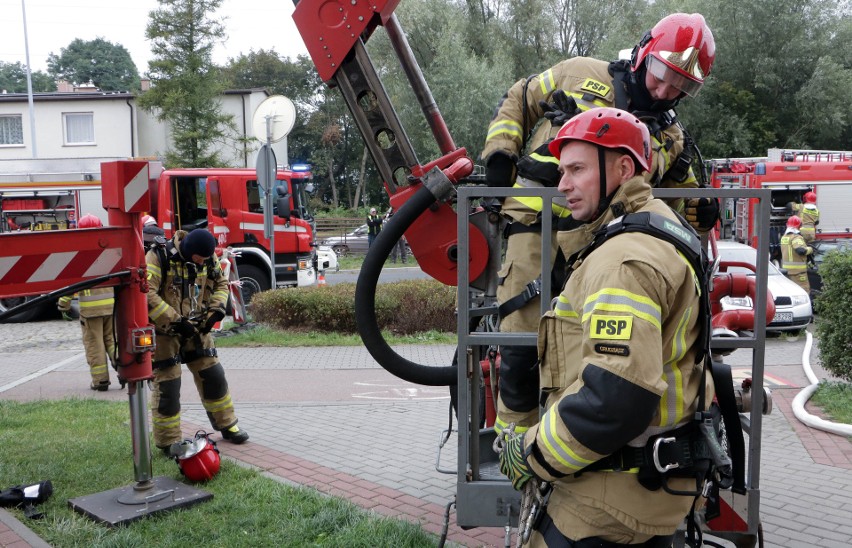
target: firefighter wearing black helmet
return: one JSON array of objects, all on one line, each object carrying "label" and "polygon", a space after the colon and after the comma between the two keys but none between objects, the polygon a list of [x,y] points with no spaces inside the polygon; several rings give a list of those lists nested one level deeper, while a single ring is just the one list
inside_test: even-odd
[{"label": "firefighter wearing black helmet", "polygon": [[210,333],[216,323],[224,319],[228,293],[228,282],[221,269],[215,252],[216,240],[207,230],[197,229],[191,232],[177,231],[170,241],[149,251],[146,256],[149,288],[147,296],[150,320],[156,327],[156,350],[153,358],[154,382],[151,405],[154,440],[156,446],[168,454],[170,446],[182,440],[180,410],[181,364],[185,363],[192,374],[201,400],[213,427],[221,432],[223,439],[239,444],[249,439],[247,432],[239,428],[223,366],[218,359],[213,337]]}]

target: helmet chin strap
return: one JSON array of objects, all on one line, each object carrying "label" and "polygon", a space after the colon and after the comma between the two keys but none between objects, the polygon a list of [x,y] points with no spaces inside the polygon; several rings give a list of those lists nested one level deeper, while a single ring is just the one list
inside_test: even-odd
[{"label": "helmet chin strap", "polygon": [[604,147],[597,146],[598,152],[599,178],[599,203],[596,211],[591,220],[593,221],[599,218],[605,211],[608,207],[613,196],[607,196],[606,189],[607,185],[606,176],[606,164],[605,151]]}]

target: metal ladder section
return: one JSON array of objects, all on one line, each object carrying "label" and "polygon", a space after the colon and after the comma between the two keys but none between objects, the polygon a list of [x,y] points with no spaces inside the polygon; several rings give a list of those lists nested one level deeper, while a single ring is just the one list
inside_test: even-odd
[{"label": "metal ladder section", "polygon": [[[472,318],[491,313],[493,308],[483,310],[475,306],[462,306],[470,292],[468,267],[469,247],[467,234],[468,224],[464,216],[459,216],[458,227],[459,254],[458,287],[459,302],[458,329],[459,374],[458,378],[459,412],[457,485],[457,523],[462,527],[495,527],[516,526],[519,507],[519,495],[497,469],[497,458],[490,447],[495,436],[492,429],[479,429],[480,387],[481,379],[479,347],[493,345],[536,345],[537,333],[485,333],[473,331],[469,327]],[[757,216],[767,222],[760,222],[758,238],[760,243],[756,273],[758,284],[754,306],[756,326],[752,337],[728,338],[713,337],[711,344],[713,350],[751,349],[752,354],[752,404],[750,412],[740,414],[747,437],[746,472],[746,494],[740,495],[723,490],[722,498],[747,524],[746,531],[711,531],[712,535],[733,541],[737,546],[756,546],[759,522],[760,496],[759,482],[764,378],[765,316],[769,254],[768,243],[769,239],[770,191],[765,189],[654,189],[654,196],[660,198],[689,197],[716,197],[722,199],[758,199]],[[541,197],[545,205],[542,217],[542,265],[550,265],[551,216],[547,210],[552,198],[560,195],[555,189],[521,189],[462,187],[458,189],[458,211],[470,211],[471,202],[479,198],[530,196]],[[542,276],[542,296],[551,294],[549,276]],[[549,299],[541,299],[541,313],[547,310]]]}]

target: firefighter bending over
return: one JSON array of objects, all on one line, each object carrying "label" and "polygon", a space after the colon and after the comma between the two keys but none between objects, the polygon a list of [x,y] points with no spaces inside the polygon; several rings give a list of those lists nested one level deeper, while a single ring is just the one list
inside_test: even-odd
[{"label": "firefighter bending over", "polygon": [[[541,420],[523,434],[507,439],[500,455],[500,468],[518,490],[532,478],[553,483],[549,501],[529,540],[533,546],[574,546],[573,542],[588,539],[578,547],[645,543],[649,546],[670,546],[675,530],[690,510],[695,497],[672,495],[662,488],[654,465],[637,458],[662,434],[681,437],[672,430],[691,422],[699,400],[702,365],[696,361],[701,349],[700,286],[690,262],[673,245],[643,230],[610,236],[597,230],[631,218],[655,219],[685,232],[690,231],[663,201],[652,198],[651,187],[641,174],[651,167],[651,145],[647,127],[634,115],[612,108],[597,108],[577,115],[564,125],[550,145],[550,152],[559,160],[559,187],[580,227],[558,234],[559,244],[573,268],[562,291],[539,325],[540,386],[547,399]],[[694,480],[667,478],[668,486],[684,491]],[[714,397],[711,389],[705,392],[707,403]],[[587,247],[598,236],[604,242]],[[696,250],[698,238],[692,231]]]},{"label": "firefighter bending over", "polygon": [[793,281],[810,295],[810,289],[807,270],[807,260],[813,256],[813,248],[807,244],[806,240],[800,230],[803,225],[801,219],[796,216],[792,216],[788,219],[785,233],[780,242],[782,257],[781,268],[785,270],[789,279]]},{"label": "firefighter bending over", "polygon": [[171,445],[183,439],[180,422],[181,363],[185,363],[192,374],[200,397],[213,428],[221,432],[224,439],[238,445],[248,440],[247,431],[239,429],[223,366],[218,359],[213,337],[210,333],[215,324],[224,318],[228,294],[228,281],[221,269],[215,253],[216,241],[212,234],[201,228],[188,233],[179,229],[166,245],[153,248],[146,255],[149,289],[147,296],[150,320],[156,327],[156,348],[153,360],[154,383],[151,402],[154,439],[155,445],[168,455]]},{"label": "firefighter bending over", "polygon": [[[610,62],[584,57],[568,58],[540,74],[517,81],[504,96],[490,125],[482,155],[486,166],[486,178],[489,186],[513,186],[517,188],[556,187],[559,181],[558,163],[548,150],[548,144],[565,122],[577,113],[599,107],[614,107],[634,113],[649,127],[655,155],[644,176],[651,186],[669,188],[692,188],[700,186],[690,166],[697,153],[674,111],[680,100],[698,94],[715,61],[715,42],[711,31],[700,14],[674,13],[660,20],[634,48],[630,59]],[[497,290],[501,332],[534,332],[540,316],[539,277],[551,272],[541,272],[541,219],[543,207],[541,198],[506,198],[501,212],[511,222],[506,231],[506,252]],[[520,432],[538,419],[538,393],[535,351],[533,347],[503,345],[500,349],[501,363],[497,421],[494,426],[498,433],[509,423],[514,423]],[[672,200],[669,205],[685,215],[694,228],[705,233],[716,224],[719,207],[716,199],[699,198],[684,204],[682,200]],[[577,225],[571,206],[560,199],[553,204],[554,228],[568,229]],[[561,258],[552,237],[551,257],[557,261],[552,287],[561,287]]]}]

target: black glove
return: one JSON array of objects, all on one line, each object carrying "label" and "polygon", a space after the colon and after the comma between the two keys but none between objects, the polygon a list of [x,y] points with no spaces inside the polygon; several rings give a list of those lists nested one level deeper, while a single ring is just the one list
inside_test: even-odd
[{"label": "black glove", "polygon": [[194,337],[198,332],[197,328],[186,318],[182,317],[179,321],[171,323],[172,331],[184,339],[188,339]]},{"label": "black glove", "polygon": [[548,119],[554,127],[561,127],[566,122],[581,111],[578,107],[573,97],[569,97],[562,89],[557,89],[551,97],[552,101],[549,103],[543,100],[539,101],[539,105],[544,111],[544,117]]},{"label": "black glove", "polygon": [[713,198],[688,199],[685,210],[685,217],[692,227],[699,231],[706,231],[712,229],[719,219],[720,208],[718,199]]},{"label": "black glove", "polygon": [[515,158],[504,152],[496,151],[490,155],[486,163],[486,185],[493,187],[512,187],[515,177]]},{"label": "black glove", "polygon": [[222,311],[217,309],[209,312],[207,319],[204,325],[200,330],[201,334],[208,334],[213,328],[216,323],[220,321],[225,317],[225,313]]}]

